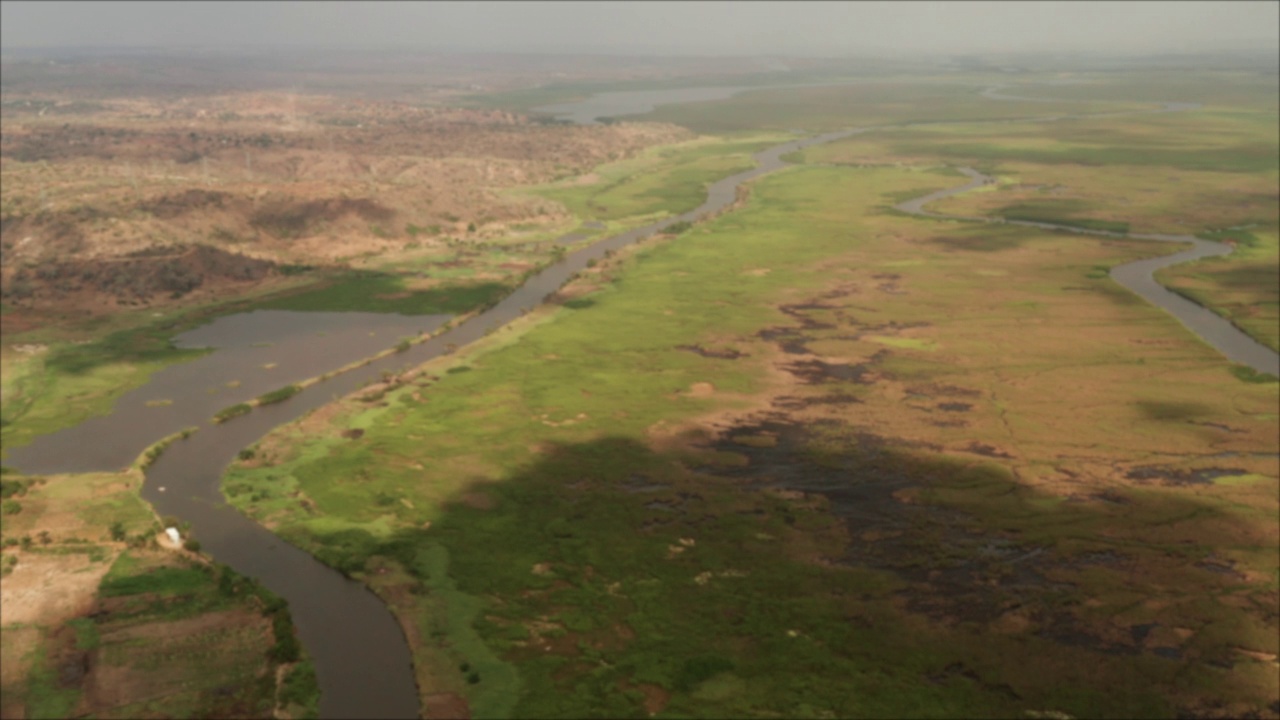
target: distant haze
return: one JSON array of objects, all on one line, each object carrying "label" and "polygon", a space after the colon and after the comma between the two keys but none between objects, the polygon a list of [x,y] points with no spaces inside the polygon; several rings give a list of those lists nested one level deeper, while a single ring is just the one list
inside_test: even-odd
[{"label": "distant haze", "polygon": [[5,0],[0,3],[0,43],[6,49],[48,47],[155,47],[306,46],[388,48],[441,51],[700,55],[840,55],[1059,52],[1098,52],[1108,54],[1178,53],[1233,50],[1273,50],[1280,45],[1280,2],[1004,2],[347,2],[24,2]]}]

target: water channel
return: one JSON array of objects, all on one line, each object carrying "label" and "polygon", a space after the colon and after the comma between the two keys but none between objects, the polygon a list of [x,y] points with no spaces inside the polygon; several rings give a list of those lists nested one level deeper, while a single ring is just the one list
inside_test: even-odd
[{"label": "water channel", "polygon": [[[228,317],[179,337],[180,344],[221,348],[208,356],[157,372],[151,383],[123,396],[110,416],[94,419],[10,451],[7,463],[28,474],[119,470],[151,443],[188,425],[200,425],[200,432],[173,445],[148,469],[142,495],[161,513],[187,519],[208,555],[253,578],[288,600],[302,642],[314,660],[322,693],[321,717],[418,717],[419,699],[406,638],[391,612],[371,591],[326,566],[224,503],[219,480],[238,452],[273,429],[379,378],[383,372],[413,367],[464,346],[505,325],[541,303],[592,260],[658,233],[675,222],[700,220],[732,205],[742,184],[787,165],[781,157],[804,148],[896,125],[842,130],[779,144],[755,155],[756,167],[711,184],[705,202],[694,210],[610,237],[574,251],[535,275],[492,308],[413,348],[314,384],[285,402],[260,408],[224,424],[207,421],[216,409],[305,377],[319,375],[392,346],[400,337],[430,330],[444,319],[389,316],[307,317],[308,313]],[[1266,372],[1276,372],[1276,358],[1247,350],[1230,323],[1175,295],[1149,280],[1151,267],[1230,251],[1226,246],[1192,238],[1132,235],[1136,238],[1193,243],[1193,249],[1176,255],[1124,265],[1112,271],[1117,280],[1167,310],[1232,359]],[[975,187],[987,178],[967,170],[974,183],[904,203],[898,208],[924,216],[927,202]],[[645,103],[704,97],[683,89],[661,98],[646,90]]]}]

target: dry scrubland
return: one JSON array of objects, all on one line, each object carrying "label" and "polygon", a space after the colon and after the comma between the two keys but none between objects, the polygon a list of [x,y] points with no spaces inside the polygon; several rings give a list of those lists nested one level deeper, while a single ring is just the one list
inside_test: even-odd
[{"label": "dry scrubland", "polygon": [[[250,94],[178,100],[109,100],[72,114],[45,113],[50,103],[7,98],[0,166],[4,178],[3,205],[5,300],[9,305],[63,308],[67,296],[87,291],[130,305],[187,293],[202,286],[200,276],[225,283],[258,281],[271,269],[244,259],[225,268],[190,267],[191,263],[173,262],[189,244],[284,264],[325,265],[504,236],[509,229],[559,229],[570,220],[561,206],[498,193],[503,188],[582,173],[600,163],[632,155],[643,148],[688,137],[688,132],[671,126],[639,125],[585,128],[541,125],[505,111],[419,107],[408,104],[280,94]],[[90,277],[75,260],[123,262],[144,254],[156,255],[157,288],[143,285],[148,273],[133,271],[125,277]]]},{"label": "dry scrubland", "polygon": [[[442,716],[465,701],[480,716],[1118,716],[1280,716],[1278,503],[1280,383],[1244,381],[1215,351],[1107,277],[1107,267],[1169,251],[1165,245],[919,219],[889,209],[896,202],[964,181],[945,164],[974,164],[1021,183],[1069,185],[1084,212],[1063,217],[1198,233],[1274,215],[1274,151],[1234,168],[1181,167],[1172,155],[1157,164],[1172,197],[1097,193],[1122,177],[1157,182],[1129,151],[1116,174],[1094,155],[1095,185],[1078,162],[977,158],[939,129],[873,135],[811,151],[803,159],[825,165],[787,170],[757,182],[743,207],[668,241],[654,241],[585,272],[542,309],[458,355],[425,366],[426,374],[374,386],[267,436],[223,480],[228,498],[319,558],[375,588],[399,616],[413,647],[426,715]],[[1199,119],[1207,123],[1205,145],[1221,144],[1213,116],[1128,118],[1127,130],[1176,143]],[[742,125],[742,99],[664,111],[669,120],[691,116]],[[832,104],[794,101],[772,126],[827,122]],[[588,218],[600,190],[547,189]],[[1185,187],[1235,204],[1198,212],[1177,194]],[[987,193],[948,201],[966,209],[1020,189],[1006,183]],[[1233,289],[1261,307],[1273,287],[1263,279]],[[926,97],[894,117],[944,116]],[[1034,140],[1070,149],[1071,137],[1051,142],[1056,125],[1036,124]],[[1091,121],[1100,146],[1117,138],[1110,119]],[[960,125],[957,130],[994,142],[990,128]],[[885,144],[901,137],[916,143],[911,154]],[[1205,296],[1230,310],[1220,286]],[[1254,132],[1238,140],[1275,148]],[[1247,251],[1225,264],[1256,262]]]},{"label": "dry scrubland", "polygon": [[[579,164],[559,168],[520,156],[475,164],[430,156],[433,133],[419,110],[383,103],[379,130],[319,122],[334,106],[246,108],[223,120],[195,101],[147,104],[190,117],[145,120],[174,143],[190,141],[180,123],[275,124],[285,144],[259,149],[278,163],[270,181],[240,176],[245,148],[195,147],[224,162],[186,163],[187,193],[227,192],[222,209],[166,219],[141,209],[128,175],[96,196],[104,207],[133,207],[132,239],[151,244],[158,228],[207,233],[234,220],[252,240],[214,247],[295,264],[329,233],[361,250],[331,260],[360,266],[368,275],[292,276],[259,285],[242,306],[398,309],[484,305],[504,263],[515,277],[543,258],[527,246],[574,229],[596,235],[697,205],[705,182],[748,166],[746,155],[791,131],[914,120],[954,120],[959,124],[879,132],[804,153],[802,166],[761,179],[734,212],[595,264],[543,307],[470,348],[318,410],[247,449],[223,480],[228,500],[387,599],[412,644],[425,716],[532,716],[1278,716],[1280,382],[1247,382],[1174,320],[1108,280],[1106,267],[1169,250],[1166,246],[905,217],[891,205],[963,181],[951,167],[969,164],[1002,177],[999,186],[930,208],[1229,236],[1244,250],[1229,259],[1172,270],[1170,277],[1265,340],[1274,280],[1276,186],[1274,82],[1165,75],[1012,91],[1070,99],[1060,105],[1001,103],[975,95],[988,79],[752,93],[721,102],[664,108],[650,116],[725,136],[695,138],[668,125],[561,128],[532,125],[501,111],[434,111],[442,124],[486,142],[466,150],[489,158],[513,136],[558,132],[587,146]],[[6,479],[5,554],[5,713],[131,715],[163,690],[127,680],[163,661],[175,663],[154,714],[308,714],[316,698],[307,664],[273,675],[270,667],[293,661],[277,606],[240,578],[146,544],[155,527],[130,475]],[[188,308],[122,312],[89,329],[28,330],[16,349],[7,324],[31,310],[7,306],[4,391],[5,441],[51,430],[108,407],[116,389],[184,356],[165,345],[169,333],[227,305],[191,295]],[[414,182],[393,182],[406,156],[422,167],[502,167],[526,173],[488,179],[437,217]],[[991,126],[989,118],[1123,109],[1156,99],[1205,101],[1198,113]],[[34,588],[45,579],[76,590],[62,614],[9,625],[10,589]],[[306,235],[278,236],[243,213],[274,197],[304,204]],[[195,632],[198,623],[226,666],[195,676],[209,661],[185,648],[132,640]],[[394,210],[405,231],[382,239],[358,209],[365,200]],[[376,170],[350,179],[320,161],[360,147]],[[40,161],[13,161],[6,117],[4,165],[36,176]],[[139,163],[133,177],[157,199],[174,195],[159,179],[145,180]],[[354,190],[335,218],[323,203],[370,182],[378,193]],[[47,409],[62,397],[78,397],[79,414]],[[203,165],[227,173],[204,187]],[[498,208],[555,209],[506,217]],[[399,160],[372,156],[384,140]],[[104,252],[90,234],[81,252]]]}]

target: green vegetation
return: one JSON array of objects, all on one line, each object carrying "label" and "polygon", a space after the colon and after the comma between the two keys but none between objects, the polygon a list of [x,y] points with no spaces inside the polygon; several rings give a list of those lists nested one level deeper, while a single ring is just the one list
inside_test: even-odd
[{"label": "green vegetation", "polygon": [[221,410],[217,412],[213,418],[214,422],[221,423],[252,412],[252,406],[247,403],[238,403]]},{"label": "green vegetation", "polygon": [[288,670],[284,678],[278,700],[279,705],[285,708],[292,718],[318,718],[318,703],[320,692],[317,682],[314,667],[310,661],[304,661],[296,664]]},{"label": "green vegetation", "polygon": [[1049,223],[1092,230],[1099,230],[1123,234],[1129,232],[1129,223],[1072,217],[1071,213],[1085,204],[1079,201],[1067,200],[1063,201],[1046,200],[1035,202],[1023,202],[1007,206],[998,211],[1006,219]]},{"label": "green vegetation", "polygon": [[1274,383],[1280,381],[1275,376],[1265,373],[1259,372],[1248,366],[1236,365],[1232,365],[1230,371],[1234,376],[1246,383]]},{"label": "green vegetation", "polygon": [[260,395],[257,399],[258,404],[263,405],[275,404],[286,400],[301,392],[302,388],[295,384],[291,384],[270,392]]},{"label": "green vegetation", "polygon": [[[1275,433],[1273,385],[1237,385],[1224,394],[1222,360],[1167,316],[1085,273],[1163,249],[1003,226],[988,248],[992,228],[877,214],[887,195],[925,192],[937,178],[899,168],[804,168],[759,181],[747,206],[662,245],[653,243],[584,272],[581,284],[597,288],[578,309],[543,310],[466,351],[466,372],[438,372],[424,401],[414,385],[385,394],[386,408],[351,401],[314,436],[289,427],[262,441],[271,465],[233,467],[223,482],[228,498],[325,562],[383,591],[395,610],[423,630],[412,642],[420,676],[468,697],[476,715],[631,715],[654,709],[676,715],[1017,715],[1032,707],[1072,715],[1167,715],[1192,698],[1269,697],[1275,682],[1252,664],[1228,692],[1198,660],[1169,660],[1108,638],[1113,621],[1183,627],[1192,620],[1180,607],[1215,580],[1168,554],[1174,546],[1233,547],[1232,560],[1261,573],[1245,588],[1224,577],[1216,587],[1259,599],[1274,591],[1274,548],[1262,541],[1273,505],[1255,484],[1221,485],[1231,496],[1186,495],[1171,489],[1126,490],[1123,503],[1065,502],[1065,493],[1095,492],[1055,481],[1157,454],[1183,472],[1208,423],[1236,428],[1235,447],[1254,447]],[[773,441],[707,447],[717,437],[696,421],[710,412],[747,425],[762,393],[780,393],[792,401],[844,397],[819,416],[787,416]],[[795,362],[759,333],[798,325],[801,316],[821,329],[800,330],[815,355],[848,361],[846,374],[787,384],[769,373],[771,365]],[[831,513],[840,498],[752,490],[780,482],[769,468],[796,468],[801,476],[859,493],[855,505],[890,523],[884,541]],[[1215,624],[1200,650],[1216,658],[1272,622],[1217,601],[1198,606]],[[1077,560],[1111,548],[1133,559],[1141,579]],[[1058,457],[1064,434],[1089,450],[1087,460]],[[1017,579],[1022,555],[1054,582]],[[1235,458],[1240,467],[1272,477],[1264,459]],[[1132,610],[1154,591],[1167,610]],[[688,349],[735,348],[734,360]],[[346,427],[364,430],[359,444],[339,439]],[[927,580],[950,569],[967,580]]]},{"label": "green vegetation", "polygon": [[600,179],[588,184],[576,180],[530,190],[540,196],[560,202],[581,220],[609,221],[630,218],[677,214],[693,210],[706,200],[706,186],[718,179],[755,167],[751,154],[780,142],[778,136],[756,137],[732,140],[704,139],[650,150],[639,157],[602,166],[593,173]]}]

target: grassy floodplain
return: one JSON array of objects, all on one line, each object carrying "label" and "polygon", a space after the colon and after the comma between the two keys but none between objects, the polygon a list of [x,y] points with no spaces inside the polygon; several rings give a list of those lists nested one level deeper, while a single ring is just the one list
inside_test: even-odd
[{"label": "grassy floodplain", "polygon": [[936,203],[931,209],[941,213],[1041,221],[1123,232],[1191,234],[1236,244],[1234,254],[1161,270],[1159,281],[1222,314],[1264,344],[1280,350],[1280,150],[1275,129],[1280,125],[1280,90],[1271,78],[1252,76],[1154,78],[1053,86],[1029,85],[1004,92],[1035,97],[1202,101],[1200,109],[1168,114],[1072,120],[1051,123],[953,124],[917,127],[857,137],[806,151],[805,162],[846,164],[941,163],[972,166],[999,177],[999,184]]},{"label": "grassy floodplain", "polygon": [[228,473],[223,486],[231,501],[383,595],[408,629],[427,711],[461,695],[477,715],[900,715],[1089,716],[1264,711],[1276,700],[1276,481],[1277,383],[1241,383],[1215,352],[1095,270],[1166,250],[1158,246],[904,218],[886,209],[894,201],[958,182],[952,171],[922,167],[803,167],[758,181],[745,208],[587,271],[560,299],[406,385],[373,388],[274,433]]},{"label": "grassy floodplain", "polygon": [[654,148],[635,158],[602,166],[589,175],[574,177],[551,186],[534,188],[528,191],[562,204],[579,218],[589,221],[604,222],[678,214],[695,209],[705,200],[705,187],[716,180],[754,167],[751,154],[788,140],[784,134],[755,134],[724,139],[708,137],[677,145]]},{"label": "grassy floodplain", "polygon": [[[5,552],[6,588],[30,594],[30,583],[44,583],[40,592],[67,596],[75,602],[58,613],[4,625],[6,716],[59,716],[75,712],[124,717],[147,713],[172,716],[263,715],[278,711],[294,717],[315,714],[318,691],[309,662],[277,647],[292,634],[276,601],[228,571],[154,545],[157,521],[136,494],[142,478],[136,469],[124,474],[76,475],[14,480],[22,494],[5,500]],[[511,277],[537,269],[552,254],[544,237],[531,237],[515,228],[510,236],[481,241],[455,238],[418,247],[412,241],[394,256],[363,258],[363,270],[319,271],[269,284],[239,299],[189,302],[168,309],[133,311],[87,322],[58,318],[34,330],[28,317],[6,316],[3,374],[3,446],[10,448],[109,411],[116,399],[167,365],[199,357],[204,352],[174,349],[171,336],[224,314],[260,309],[462,314],[491,304],[509,292]],[[750,166],[747,153],[762,142],[751,145],[714,142],[662,151],[644,165],[652,177],[646,187],[614,190],[645,205],[645,216],[660,216],[700,204],[706,183]],[[641,217],[628,211],[592,229],[604,233]],[[56,674],[81,661],[93,666],[73,680],[56,680]],[[258,398],[258,404],[284,399],[296,389],[290,386]],[[46,556],[77,558],[70,566],[47,567]],[[76,512],[92,514],[92,522],[68,521]],[[162,639],[170,634],[191,636],[178,644]],[[100,690],[104,683],[123,685],[110,693]],[[6,595],[6,619],[14,600]]]}]

